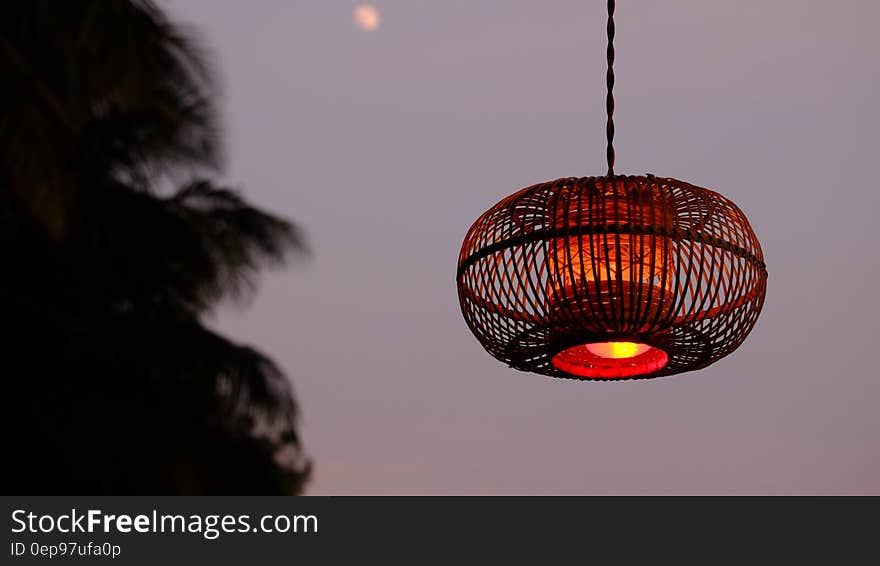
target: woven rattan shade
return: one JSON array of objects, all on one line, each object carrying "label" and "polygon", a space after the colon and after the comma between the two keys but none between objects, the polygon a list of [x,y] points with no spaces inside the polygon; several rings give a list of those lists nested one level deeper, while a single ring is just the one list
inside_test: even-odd
[{"label": "woven rattan shade", "polygon": [[646,378],[679,373],[704,367],[734,351],[752,330],[764,300],[767,274],[760,246],[744,214],[733,203],[717,193],[670,178],[615,176],[608,177],[564,178],[526,188],[496,204],[473,224],[464,241],[459,258],[457,281],[461,309],[472,332],[491,355],[517,369],[557,377],[590,379],[559,370],[551,361],[560,352],[582,344],[624,341],[650,345],[668,354],[668,364],[651,372],[619,379]]}]

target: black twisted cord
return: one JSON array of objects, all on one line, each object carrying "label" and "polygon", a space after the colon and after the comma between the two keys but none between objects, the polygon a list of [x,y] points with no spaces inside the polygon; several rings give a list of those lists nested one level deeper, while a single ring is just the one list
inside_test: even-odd
[{"label": "black twisted cord", "polygon": [[608,176],[613,176],[614,172],[615,152],[613,144],[613,140],[615,131],[613,118],[614,106],[613,89],[615,78],[613,67],[615,55],[613,43],[615,32],[615,26],[613,16],[615,8],[615,0],[608,0],[608,9],[607,32],[608,41],[607,52],[607,67],[606,80],[607,92],[606,101],[607,121],[606,125]]}]

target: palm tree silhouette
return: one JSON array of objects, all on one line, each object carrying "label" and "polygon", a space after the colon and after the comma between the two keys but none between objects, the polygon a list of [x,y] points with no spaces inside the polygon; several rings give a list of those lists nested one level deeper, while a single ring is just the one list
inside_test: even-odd
[{"label": "palm tree silhouette", "polygon": [[297,407],[288,381],[273,362],[256,350],[235,343],[208,329],[201,320],[221,299],[241,297],[253,288],[256,270],[302,248],[302,239],[290,222],[252,207],[234,191],[217,185],[208,177],[218,172],[221,161],[211,70],[194,42],[147,0],[14,0],[0,6],[0,67],[3,71],[0,124],[0,323],[4,356],[0,364],[8,418],[5,466],[16,490],[36,492],[139,493],[301,493],[311,465],[302,450],[296,427]]}]

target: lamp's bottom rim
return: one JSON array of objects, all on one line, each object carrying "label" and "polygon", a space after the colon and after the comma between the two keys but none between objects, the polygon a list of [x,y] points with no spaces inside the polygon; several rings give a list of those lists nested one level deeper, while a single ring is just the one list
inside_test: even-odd
[{"label": "lamp's bottom rim", "polygon": [[557,353],[551,360],[553,366],[558,370],[574,376],[596,379],[619,379],[649,374],[663,369],[669,363],[669,357],[664,350],[647,344],[630,342],[598,342],[574,346]]}]

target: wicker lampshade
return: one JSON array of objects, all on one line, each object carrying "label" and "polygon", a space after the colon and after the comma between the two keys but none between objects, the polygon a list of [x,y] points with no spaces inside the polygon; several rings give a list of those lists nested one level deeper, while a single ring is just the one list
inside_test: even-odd
[{"label": "wicker lampshade", "polygon": [[673,179],[650,176],[614,175],[614,0],[608,0],[606,96],[607,176],[562,179],[528,187],[501,201],[481,216],[469,230],[460,253],[456,280],[461,310],[470,329],[489,353],[514,368],[551,376],[589,380],[615,380],[658,377],[702,368],[734,351],[752,330],[764,302],[767,274],[760,246],[744,214],[731,202],[715,192]]},{"label": "wicker lampshade", "polygon": [[476,220],[465,238],[458,262],[457,282],[460,305],[468,326],[489,353],[514,368],[556,377],[605,380],[658,377],[705,367],[735,350],[752,330],[764,301],[767,273],[759,244],[744,214],[732,202],[715,192],[667,177],[610,175],[605,177],[565,178],[528,187],[502,200]]}]

